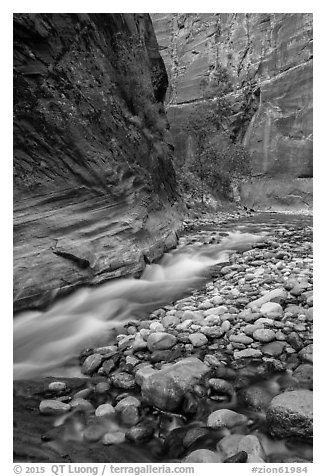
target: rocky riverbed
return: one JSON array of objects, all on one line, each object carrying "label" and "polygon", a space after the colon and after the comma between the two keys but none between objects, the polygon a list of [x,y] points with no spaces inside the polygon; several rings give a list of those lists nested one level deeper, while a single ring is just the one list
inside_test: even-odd
[{"label": "rocky riverbed", "polygon": [[231,253],[228,261],[211,268],[205,284],[188,295],[140,319],[128,322],[113,341],[99,347],[84,349],[78,359],[84,379],[50,377],[45,379],[15,382],[14,449],[16,461],[125,462],[163,461],[168,462],[312,462],[313,294],[312,222],[311,216],[282,215],[266,213],[231,217],[223,222],[211,216],[186,221],[177,252],[191,247],[195,249],[217,243],[231,230],[266,234],[265,240],[247,251]]}]

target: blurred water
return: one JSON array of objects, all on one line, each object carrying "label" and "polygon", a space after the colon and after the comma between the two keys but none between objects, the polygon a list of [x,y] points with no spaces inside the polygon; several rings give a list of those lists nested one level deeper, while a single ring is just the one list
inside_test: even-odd
[{"label": "blurred water", "polygon": [[187,291],[199,285],[203,279],[203,272],[215,264],[226,261],[231,250],[247,250],[255,243],[264,239],[264,235],[235,232],[224,238],[216,245],[208,245],[197,250],[190,246],[181,252],[166,254],[160,263],[147,266],[141,279],[119,279],[94,288],[84,288],[61,300],[45,312],[23,312],[14,318],[14,378],[18,379],[53,374],[51,372],[73,357],[86,346],[90,345],[98,338],[104,339],[109,343],[115,327],[133,319],[144,317],[147,313],[180,297]]}]

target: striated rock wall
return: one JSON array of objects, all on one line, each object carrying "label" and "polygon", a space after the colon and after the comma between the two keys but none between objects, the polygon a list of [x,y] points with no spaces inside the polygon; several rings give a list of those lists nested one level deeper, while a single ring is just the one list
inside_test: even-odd
[{"label": "striated rock wall", "polygon": [[[217,13],[201,14],[152,14],[153,23],[162,56],[165,62],[170,81],[166,102],[169,120],[176,147],[176,154],[182,163],[192,151],[192,140],[184,130],[189,110],[200,101],[212,101],[217,94],[227,97],[232,105],[232,113],[226,126],[232,140],[240,141],[252,152],[252,165],[255,178],[242,196],[247,198],[250,187],[254,198],[257,190],[268,182],[271,190],[276,183],[282,184],[289,180],[293,183],[293,191],[301,187],[301,179],[312,178],[312,14],[307,13],[271,14]],[[275,190],[275,200],[272,207],[277,207],[279,193],[282,204],[288,191],[279,186]],[[310,206],[312,198],[311,179],[308,204],[298,198],[297,206]],[[262,201],[262,208],[268,207],[268,199]]]},{"label": "striated rock wall", "polygon": [[58,292],[66,292],[80,285],[96,284],[113,277],[134,274],[142,270],[146,261],[151,261],[176,243],[175,231],[179,226],[178,195],[163,103],[168,81],[149,15],[133,14],[14,14],[14,310],[41,306],[50,302]]}]

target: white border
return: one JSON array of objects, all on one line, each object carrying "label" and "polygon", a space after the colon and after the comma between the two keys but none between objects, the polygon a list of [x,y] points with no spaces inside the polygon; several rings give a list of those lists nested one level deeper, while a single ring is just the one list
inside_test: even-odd
[{"label": "white border", "polygon": [[[151,1],[134,2],[118,1],[119,10],[115,10],[115,5],[108,1],[68,1],[58,0],[54,2],[53,1],[8,1],[3,5],[0,18],[1,50],[1,135],[2,139],[1,156],[1,216],[2,220],[1,245],[1,314],[3,332],[1,345],[2,353],[1,377],[2,385],[2,440],[0,446],[3,457],[3,474],[12,474],[12,400],[11,396],[12,362],[12,250],[12,67],[12,12],[95,12],[106,13],[114,11],[115,13],[134,12],[222,12],[248,12],[252,13],[273,12],[285,13],[290,12],[314,12],[314,109],[314,163],[315,169],[314,190],[314,239],[317,259],[314,272],[315,286],[315,353],[315,384],[314,388],[315,400],[314,416],[315,439],[314,464],[310,465],[308,474],[323,474],[322,466],[325,455],[325,423],[324,419],[325,411],[324,403],[326,395],[324,386],[325,378],[325,330],[323,326],[326,319],[326,313],[324,301],[325,291],[325,266],[323,249],[325,216],[325,194],[324,190],[326,178],[325,167],[325,146],[326,123],[324,102],[326,94],[325,88],[326,76],[324,69],[326,62],[326,43],[324,35],[326,28],[326,10],[321,1],[282,1],[276,0],[268,3],[260,1],[214,1],[186,2],[166,0],[160,3]],[[227,465],[223,467],[223,475],[238,473],[250,474],[250,465]],[[205,474],[216,474],[216,465],[200,465],[199,473],[205,468]]]}]

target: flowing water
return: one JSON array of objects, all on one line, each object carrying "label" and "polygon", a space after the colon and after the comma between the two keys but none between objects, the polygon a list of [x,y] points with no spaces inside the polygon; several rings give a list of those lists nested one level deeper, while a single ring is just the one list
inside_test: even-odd
[{"label": "flowing water", "polygon": [[[275,229],[301,228],[303,224],[311,226],[311,217],[274,214],[266,213],[240,220],[230,221],[218,229],[213,225],[208,225],[201,231],[195,230],[192,241],[190,232],[187,240],[182,240],[178,248],[164,256],[159,264],[147,265],[141,279],[118,279],[94,288],[86,288],[78,290],[71,295],[60,300],[45,312],[27,312],[18,314],[14,320],[14,378],[23,379],[49,375],[65,375],[70,362],[88,345],[113,342],[116,328],[131,320],[146,318],[149,312],[172,302],[202,285],[207,279],[207,271],[213,266],[219,263],[227,263],[229,254],[234,251],[244,251],[249,249],[255,244],[269,239]],[[169,415],[152,415],[162,433],[169,435],[170,443],[166,439],[163,454],[158,434],[152,442],[139,448],[149,461],[173,461],[173,452],[169,453],[168,444],[172,447],[178,447],[178,441],[173,439],[181,427],[201,426],[210,412],[220,408],[231,408],[245,414],[253,420],[251,434],[258,434],[267,455],[300,456],[312,459],[311,445],[302,441],[274,440],[269,437],[264,428],[264,419],[259,412],[251,412],[235,399],[229,402],[215,402],[211,400],[211,408],[203,407],[196,415],[195,419]],[[56,425],[64,425],[65,429],[60,441],[50,443],[58,447],[66,441],[82,441],[84,425],[79,416],[72,413],[57,420]],[[280,392],[279,374],[262,377],[258,383],[273,395]],[[208,230],[212,230],[215,239],[202,243],[200,238],[202,234],[204,241]],[[107,419],[108,429],[119,429],[119,424],[111,419]],[[203,442],[198,447],[210,447],[210,438],[208,434],[206,446],[202,446]],[[211,439],[216,446],[216,434]],[[159,448],[154,447],[157,441]]]},{"label": "flowing water", "polygon": [[184,251],[168,254],[164,256],[160,263],[147,266],[141,279],[119,279],[95,288],[87,288],[79,290],[54,305],[47,312],[27,312],[18,314],[14,320],[14,378],[30,378],[45,375],[53,375],[53,370],[76,355],[84,347],[101,338],[107,342],[113,334],[113,329],[129,320],[140,318],[152,310],[173,301],[202,282],[204,271],[215,264],[226,261],[229,250],[249,249],[253,243],[263,240],[263,235],[235,232],[224,238],[220,244],[207,246],[200,250],[190,246]]}]

